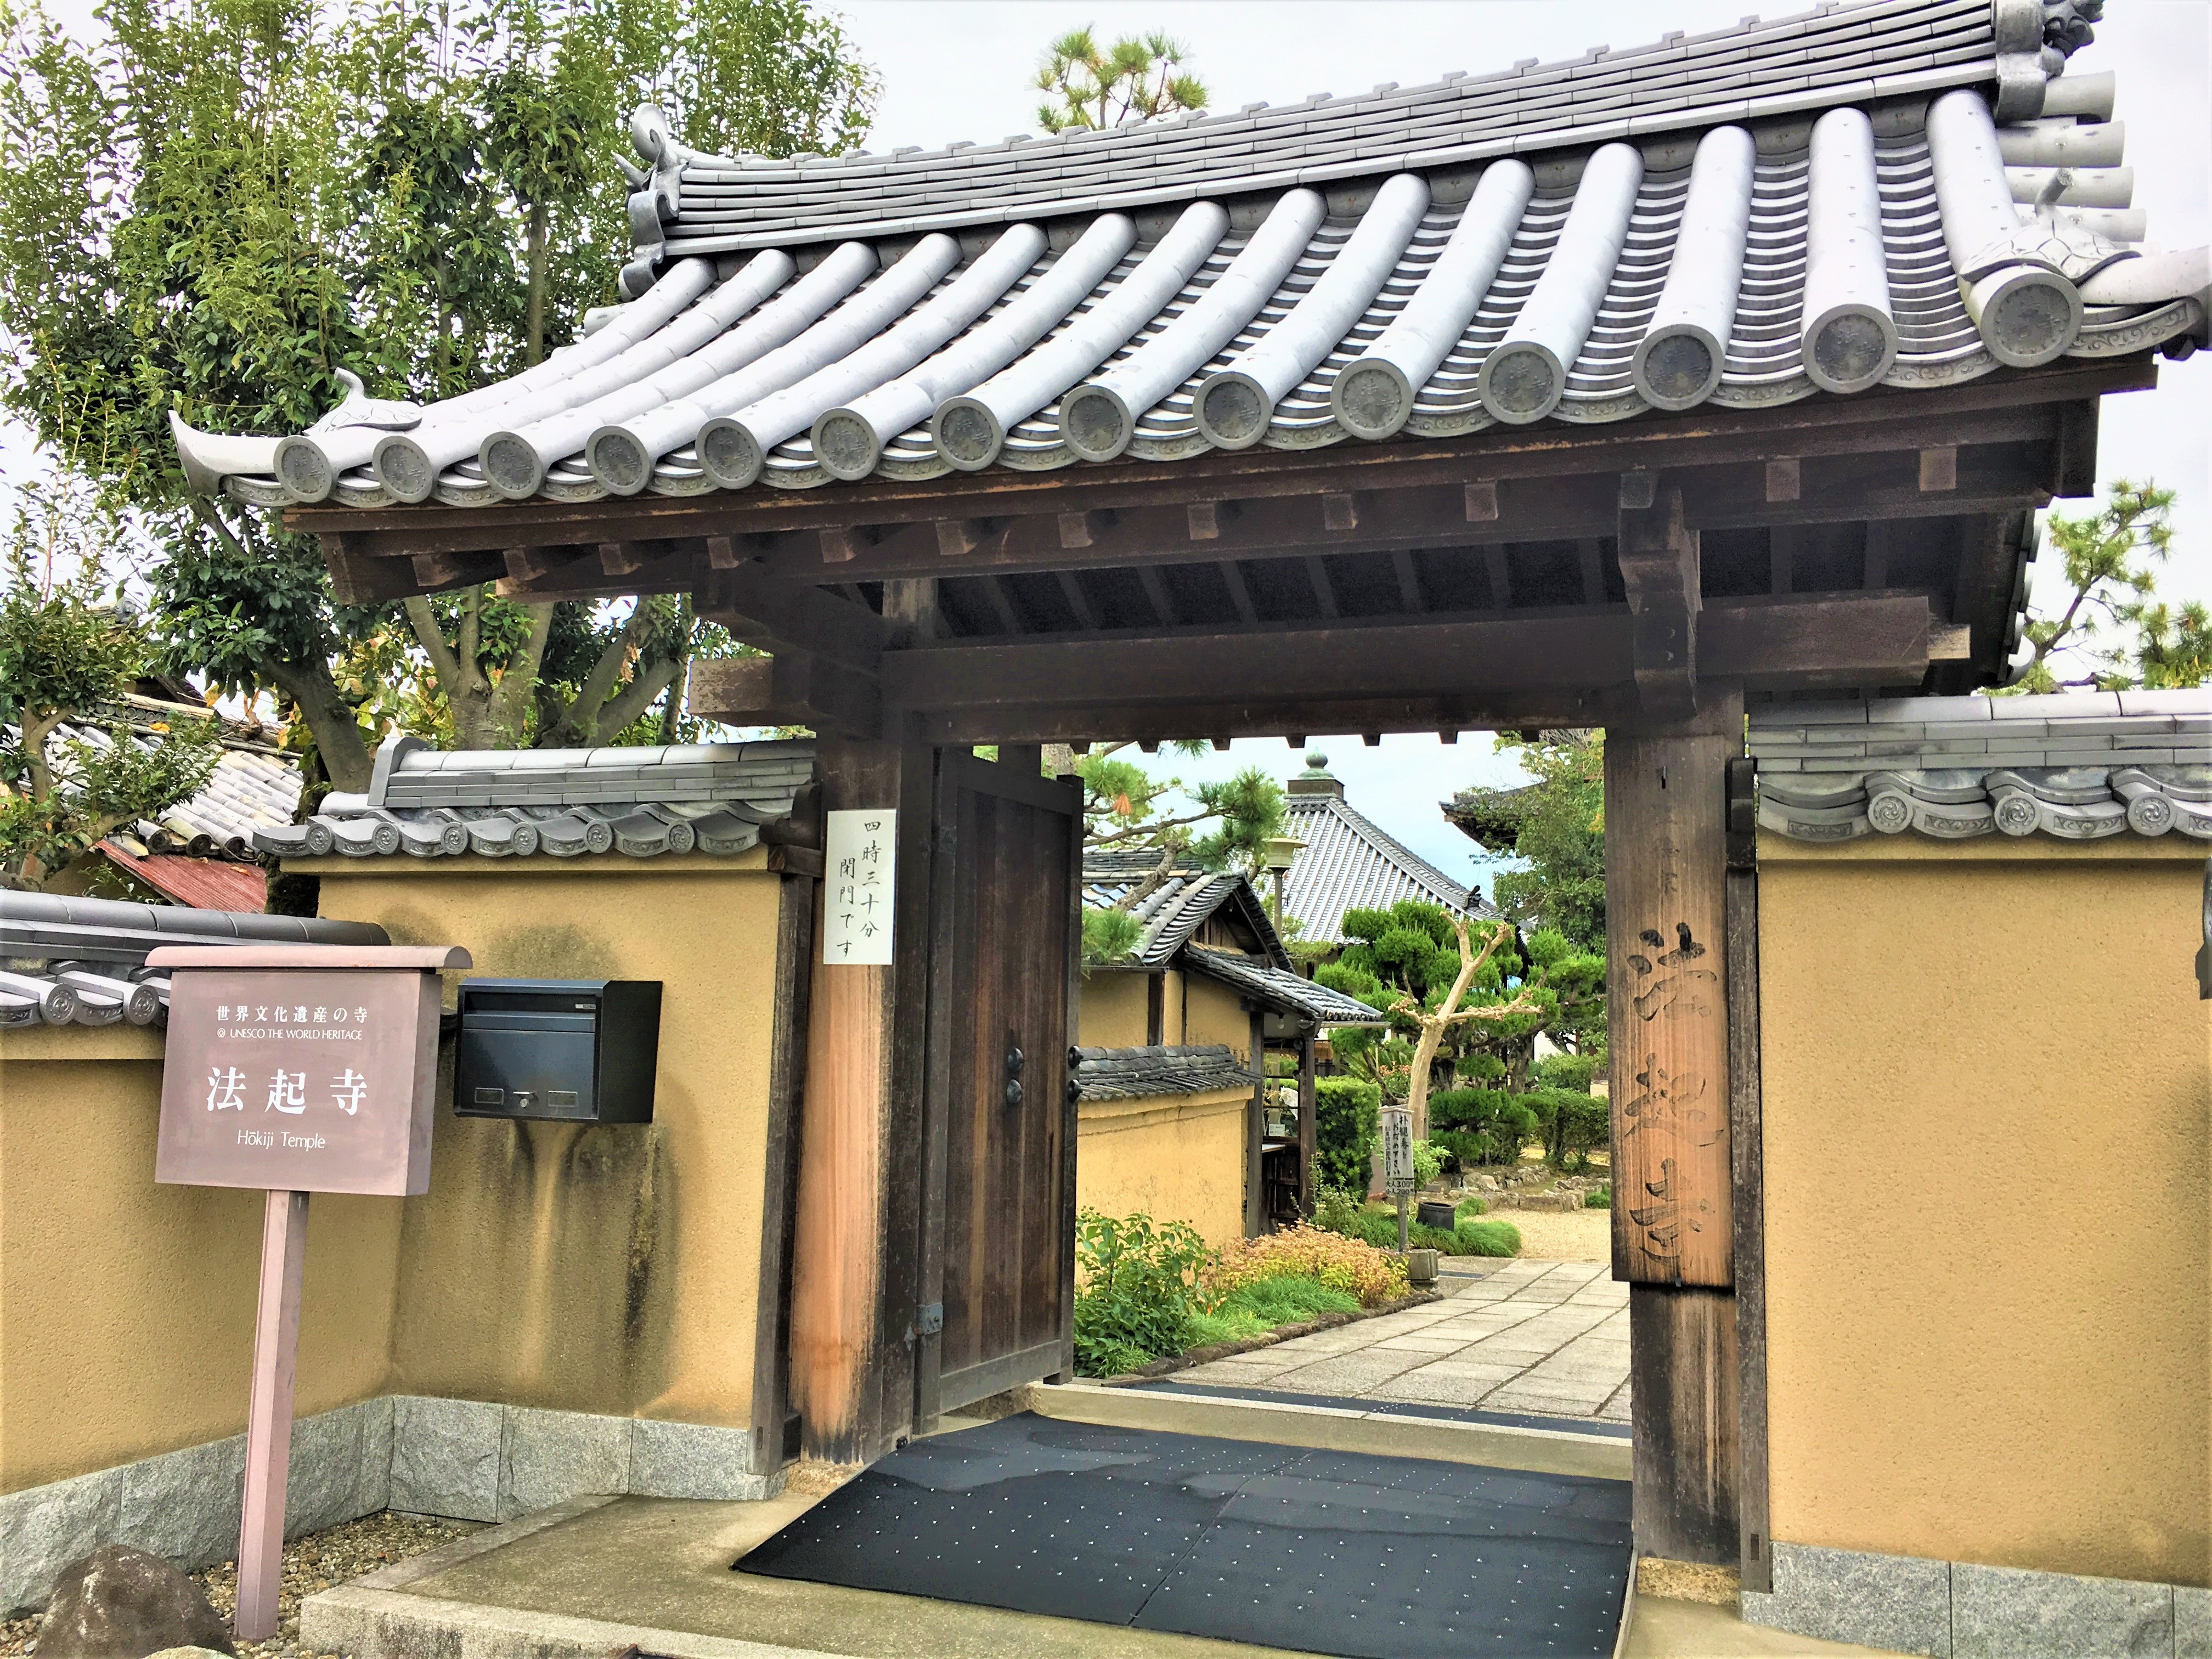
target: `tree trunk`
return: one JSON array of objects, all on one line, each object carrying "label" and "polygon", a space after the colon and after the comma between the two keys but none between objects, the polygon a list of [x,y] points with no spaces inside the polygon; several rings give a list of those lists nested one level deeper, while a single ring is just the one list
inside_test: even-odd
[{"label": "tree trunk", "polygon": [[295,704],[313,736],[324,769],[334,789],[360,793],[368,788],[374,760],[363,738],[354,710],[337,688],[326,662],[317,659],[301,664],[272,659],[255,664],[258,675],[276,685]]},{"label": "tree trunk", "polygon": [[526,364],[535,365],[543,358],[547,277],[548,208],[544,202],[535,202],[530,209],[526,234],[527,286],[526,337]]}]

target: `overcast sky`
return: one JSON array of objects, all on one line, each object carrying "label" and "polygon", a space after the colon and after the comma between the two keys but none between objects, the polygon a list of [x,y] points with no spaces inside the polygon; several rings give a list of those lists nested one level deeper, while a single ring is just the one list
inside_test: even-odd
[{"label": "overcast sky", "polygon": [[[1674,28],[1698,32],[1735,23],[1746,0],[1162,0],[1158,3],[1065,4],[1057,0],[847,0],[839,9],[884,82],[870,149],[995,139],[1038,128],[1031,76],[1047,40],[1086,22],[1107,36],[1165,28],[1182,41],[1217,109],[1298,100],[1316,91],[1347,95],[1382,82],[1422,83],[1455,69],[1477,73],[1507,68],[1519,58],[1570,58],[1596,45],[1626,49]],[[2115,71],[2138,205],[2147,210],[2152,245],[2185,248],[2212,241],[2212,4],[2206,0],[2122,0],[2097,27],[2095,43],[2073,58],[2072,72]],[[2179,550],[2162,586],[2172,593],[2212,597],[2212,352],[2183,363],[2161,363],[2159,391],[2106,399],[2100,432],[2100,479],[2151,477],[2180,490]],[[1469,879],[1471,844],[1443,822],[1435,804],[1467,783],[1509,781],[1512,769],[1475,735],[1448,749],[1429,736],[1389,738],[1371,750],[1353,737],[1314,735],[1358,805],[1449,873]],[[1254,763],[1285,776],[1300,769],[1295,751],[1274,741],[1244,743],[1201,761],[1161,760],[1161,769],[1185,778],[1218,775]],[[20,435],[0,431],[0,476],[16,477],[27,460]],[[89,0],[49,0],[57,14],[82,26]],[[2047,556],[2036,568],[2038,594],[2048,593],[2057,561]],[[1806,9],[1795,3],[1769,9],[1778,17]]]}]

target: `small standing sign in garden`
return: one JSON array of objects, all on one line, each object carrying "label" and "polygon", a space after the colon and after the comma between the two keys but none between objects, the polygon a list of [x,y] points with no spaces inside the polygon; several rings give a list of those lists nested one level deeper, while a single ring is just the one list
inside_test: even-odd
[{"label": "small standing sign in garden", "polygon": [[470,953],[458,947],[289,945],[163,947],[149,953],[148,965],[173,974],[155,1171],[156,1182],[263,1189],[266,1196],[249,1407],[234,1630],[241,1640],[263,1641],[276,1632],[307,1202],[311,1192],[402,1196],[427,1192],[440,1010],[438,970],[470,967]]},{"label": "small standing sign in garden", "polygon": [[1381,1111],[1384,1158],[1385,1189],[1398,1206],[1399,1251],[1403,1255],[1408,1249],[1408,1203],[1416,1184],[1412,1110],[1408,1104],[1385,1105]]}]

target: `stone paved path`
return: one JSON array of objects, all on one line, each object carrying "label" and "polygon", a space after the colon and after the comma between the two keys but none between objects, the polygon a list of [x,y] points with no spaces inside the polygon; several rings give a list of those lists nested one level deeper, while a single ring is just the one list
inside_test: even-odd
[{"label": "stone paved path", "polygon": [[1515,1260],[1481,1279],[1443,1279],[1444,1299],[1221,1359],[1176,1374],[1175,1381],[1553,1416],[1586,1417],[1621,1424],[1630,1421],[1628,1286],[1613,1281],[1606,1262]]}]

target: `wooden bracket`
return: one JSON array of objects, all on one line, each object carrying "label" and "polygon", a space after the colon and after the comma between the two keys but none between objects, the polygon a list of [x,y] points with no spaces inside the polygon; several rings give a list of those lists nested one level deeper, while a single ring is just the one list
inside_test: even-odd
[{"label": "wooden bracket", "polygon": [[1325,527],[1331,532],[1347,532],[1357,530],[1360,521],[1360,498],[1357,493],[1328,493],[1322,497]]},{"label": "wooden bracket", "polygon": [[1958,452],[1955,447],[1923,448],[1919,453],[1919,489],[1924,492],[1955,490],[1958,484]]},{"label": "wooden bracket", "polygon": [[1495,522],[1499,517],[1498,481],[1486,478],[1466,483],[1463,493],[1463,512],[1466,521],[1472,523]]},{"label": "wooden bracket", "polygon": [[1240,512],[1236,501],[1191,501],[1186,505],[1186,515],[1188,535],[1191,540],[1218,539],[1224,526],[1234,522]]},{"label": "wooden bracket", "polygon": [[1113,526],[1118,515],[1110,508],[1088,511],[1060,513],[1057,516],[1058,539],[1061,549],[1071,550],[1090,547]]},{"label": "wooden bracket", "polygon": [[796,724],[842,736],[872,737],[881,729],[881,699],[873,678],[798,651],[787,650],[771,656],[696,660],[691,665],[686,702],[701,717],[738,726]]},{"label": "wooden bracket", "polygon": [[699,593],[699,614],[727,629],[739,642],[776,652],[800,649],[831,663],[871,673],[880,659],[887,633],[884,620],[865,607],[836,598],[817,588],[769,580],[759,564],[749,562],[736,568],[711,571]]},{"label": "wooden bracket", "polygon": [[1685,525],[1680,487],[1658,488],[1655,475],[1645,471],[1622,474],[1618,554],[1632,617],[1632,661],[1640,700],[1646,713],[1656,718],[1681,718],[1694,711],[1696,702],[1696,630],[1701,607],[1699,534]]},{"label": "wooden bracket", "polygon": [[1771,459],[1765,464],[1765,498],[1769,502],[1790,501],[1800,499],[1802,484],[1800,461],[1795,458]]}]

